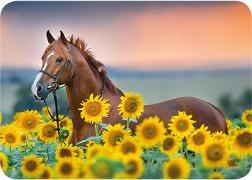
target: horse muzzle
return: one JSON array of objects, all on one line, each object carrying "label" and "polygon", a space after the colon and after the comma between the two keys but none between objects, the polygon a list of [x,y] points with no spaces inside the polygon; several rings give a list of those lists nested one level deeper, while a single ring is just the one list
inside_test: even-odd
[{"label": "horse muzzle", "polygon": [[45,100],[50,92],[51,92],[51,89],[48,88],[48,85],[43,84],[39,82],[37,83],[32,85],[32,88],[31,88],[33,96],[36,100]]}]

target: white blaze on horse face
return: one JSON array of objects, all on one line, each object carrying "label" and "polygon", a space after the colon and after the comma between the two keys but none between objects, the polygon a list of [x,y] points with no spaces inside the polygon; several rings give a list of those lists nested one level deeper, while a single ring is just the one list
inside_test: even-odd
[{"label": "white blaze on horse face", "polygon": [[[36,77],[36,78],[33,83],[31,89],[31,90],[34,96],[35,95],[37,97],[38,97],[37,92],[37,84],[40,80],[43,74],[42,72],[39,72]],[[45,63],[42,69],[42,70],[46,70],[48,63],[47,62],[50,57],[54,54],[54,51],[52,52],[48,55]]]},{"label": "white blaze on horse face", "polygon": [[39,72],[36,77],[36,78],[33,83],[31,89],[31,90],[34,96],[35,95],[37,97],[38,97],[37,92],[37,84],[41,78],[43,74],[44,73]]},{"label": "white blaze on horse face", "polygon": [[42,69],[42,70],[46,70],[48,63],[47,63],[49,59],[53,54],[54,56],[54,51],[52,51],[47,57],[46,61]]}]

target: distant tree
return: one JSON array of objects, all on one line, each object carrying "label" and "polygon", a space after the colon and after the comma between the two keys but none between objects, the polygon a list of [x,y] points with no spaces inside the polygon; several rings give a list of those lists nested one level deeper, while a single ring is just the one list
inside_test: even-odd
[{"label": "distant tree", "polygon": [[240,117],[242,112],[246,109],[248,109],[252,107],[251,102],[252,104],[252,90],[250,89],[246,89],[240,96],[238,99],[233,99],[231,95],[232,94],[226,93],[228,94],[223,94],[219,99],[219,104],[221,108],[224,112],[226,116],[232,119],[233,118],[238,118]]},{"label": "distant tree", "polygon": [[14,110],[13,108],[14,113],[17,112],[23,111],[29,109],[29,110],[34,109],[40,110],[43,106],[43,104],[41,103],[36,102],[33,97],[31,91],[31,84],[23,84],[25,85],[21,85],[19,89],[18,89],[16,93],[17,95],[17,100],[15,105],[14,106]]},{"label": "distant tree", "polygon": [[241,109],[247,109],[252,108],[252,89],[248,89],[250,88],[246,89],[241,95],[240,98],[237,103],[238,104],[243,108]]}]

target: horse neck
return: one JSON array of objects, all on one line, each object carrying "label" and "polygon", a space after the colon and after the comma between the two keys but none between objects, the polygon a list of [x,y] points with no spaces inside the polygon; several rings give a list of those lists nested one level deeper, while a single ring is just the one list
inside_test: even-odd
[{"label": "horse neck", "polygon": [[[92,135],[94,133],[93,130],[93,125],[87,123],[82,119],[80,117],[80,110],[77,109],[81,107],[80,103],[85,100],[89,98],[90,94],[99,95],[100,95],[102,86],[102,83],[100,79],[96,78],[91,69],[86,67],[87,66],[79,65],[75,67],[75,72],[73,77],[71,81],[66,87],[66,89],[68,100],[69,105],[72,116],[72,118],[74,129],[76,136],[84,137],[88,137]],[[118,105],[120,100],[120,92],[116,93],[110,91],[108,87],[105,84],[104,88],[104,92],[103,97],[104,97],[108,99],[111,106],[111,110],[110,115],[115,114]],[[107,117],[105,121],[107,121]]]}]

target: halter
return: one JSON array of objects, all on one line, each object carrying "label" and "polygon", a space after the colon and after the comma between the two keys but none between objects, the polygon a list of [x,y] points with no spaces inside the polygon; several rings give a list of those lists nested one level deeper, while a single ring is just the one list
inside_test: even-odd
[{"label": "halter", "polygon": [[[63,120],[68,115],[64,115],[60,120],[59,117],[58,104],[56,92],[59,89],[64,87],[65,85],[65,84],[61,87],[60,88],[59,81],[60,77],[62,76],[65,71],[65,70],[69,63],[71,65],[72,60],[70,54],[70,50],[68,47],[68,57],[64,64],[64,65],[59,72],[58,75],[56,75],[46,70],[41,69],[37,72],[40,72],[48,76],[53,79],[53,81],[49,83],[48,88],[49,89],[53,92],[54,101],[56,118],[55,119],[49,110],[47,103],[45,99],[43,99],[44,103],[49,114],[53,121],[56,121],[57,125],[57,128],[54,130],[57,130],[60,141],[61,141],[61,137],[60,130],[59,122]],[[105,81],[103,77],[102,78],[102,84],[100,93],[102,97],[104,93],[104,91]],[[74,72],[70,80],[68,81],[70,82],[72,81],[74,74]],[[69,114],[69,105],[67,109],[67,114]]]}]

